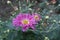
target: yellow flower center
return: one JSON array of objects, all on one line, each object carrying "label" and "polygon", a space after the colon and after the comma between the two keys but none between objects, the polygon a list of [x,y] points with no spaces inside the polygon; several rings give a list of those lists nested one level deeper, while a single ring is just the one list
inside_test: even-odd
[{"label": "yellow flower center", "polygon": [[36,15],[35,16],[34,18],[36,19],[36,20],[40,18]]},{"label": "yellow flower center", "polygon": [[29,24],[29,21],[27,20],[23,20],[22,23],[25,24]]}]

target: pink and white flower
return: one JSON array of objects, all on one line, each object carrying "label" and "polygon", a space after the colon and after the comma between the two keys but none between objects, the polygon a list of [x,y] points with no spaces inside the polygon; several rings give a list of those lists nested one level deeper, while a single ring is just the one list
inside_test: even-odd
[{"label": "pink and white flower", "polygon": [[[30,28],[32,28],[34,31],[35,27],[34,25],[36,24],[35,18],[34,20],[33,16],[35,15],[31,15],[26,13],[22,14],[24,13],[20,13],[20,14],[15,17],[17,18],[13,18],[13,22],[12,20],[14,26],[18,27],[22,27],[22,31],[25,31],[29,29]],[[37,16],[37,15],[36,14],[36,16]],[[38,19],[39,21],[39,18]]]},{"label": "pink and white flower", "polygon": [[31,15],[33,16],[33,17],[36,22],[39,21],[40,21],[41,17],[40,14],[35,13]]}]

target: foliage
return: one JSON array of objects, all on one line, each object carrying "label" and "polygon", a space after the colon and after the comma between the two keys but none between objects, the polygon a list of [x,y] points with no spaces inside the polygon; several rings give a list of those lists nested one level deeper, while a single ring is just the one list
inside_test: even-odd
[{"label": "foliage", "polygon": [[[13,0],[7,1],[9,0],[4,1],[6,0],[1,0],[0,3],[1,7],[0,8],[0,40],[60,40],[60,34],[59,36],[60,32],[60,0],[56,0],[56,4],[55,2],[54,4],[55,1],[51,0]],[[20,27],[17,31],[12,24],[12,18],[14,18],[17,14],[21,13],[37,13],[41,15],[41,19],[38,25],[36,25],[36,30],[34,31],[30,30],[26,32],[22,32],[20,29]]]}]

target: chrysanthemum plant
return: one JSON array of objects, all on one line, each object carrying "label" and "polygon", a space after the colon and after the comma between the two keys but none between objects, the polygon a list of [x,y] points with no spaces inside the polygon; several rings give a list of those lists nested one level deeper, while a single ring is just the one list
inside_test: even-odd
[{"label": "chrysanthemum plant", "polygon": [[[59,12],[58,12],[58,9],[60,9],[60,5],[59,4],[57,5],[56,1],[54,0],[53,1],[42,0],[41,2],[37,0],[24,0],[23,1],[21,0],[19,1],[19,0],[16,0],[16,2],[18,4],[18,7],[16,7],[16,6],[14,7],[14,5],[13,4],[16,4],[9,1],[7,1],[8,5],[11,5],[14,8],[14,11],[10,13],[12,13],[12,15],[10,17],[7,21],[2,22],[0,21],[1,23],[0,24],[2,24],[0,25],[2,28],[0,28],[2,30],[3,27],[3,31],[0,34],[2,35],[0,36],[1,40],[3,39],[3,40],[49,40],[49,39],[52,39],[55,38],[55,36],[56,36],[57,39],[57,37],[56,34],[58,34],[58,33],[56,33],[56,30],[59,30],[60,22],[59,20],[60,20],[60,14],[59,15],[55,15],[58,14]],[[58,13],[55,12],[58,12]],[[55,32],[55,35],[54,32]],[[57,29],[55,30],[55,29]],[[8,16],[8,15],[7,15]]]}]

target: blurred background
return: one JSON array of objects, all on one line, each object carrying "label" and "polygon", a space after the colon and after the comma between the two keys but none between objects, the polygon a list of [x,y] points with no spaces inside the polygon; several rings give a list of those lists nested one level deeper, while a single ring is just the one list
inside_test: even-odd
[{"label": "blurred background", "polygon": [[[0,0],[0,40],[60,40],[60,0]],[[36,31],[33,31],[23,32],[19,29],[20,30],[15,30],[15,29],[12,24],[12,18],[16,16],[16,15],[20,13],[37,13],[41,15],[41,19],[38,25],[36,25],[37,29],[36,27]]]}]

